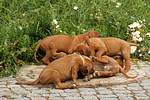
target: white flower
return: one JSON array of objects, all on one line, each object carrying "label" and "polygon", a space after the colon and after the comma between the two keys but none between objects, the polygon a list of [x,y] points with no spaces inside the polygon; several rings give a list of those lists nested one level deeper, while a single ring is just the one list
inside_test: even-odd
[{"label": "white flower", "polygon": [[140,38],[137,39],[137,41],[141,42],[143,40],[141,36]]},{"label": "white flower", "polygon": [[116,2],[116,0],[111,0],[112,2]]},{"label": "white flower", "polygon": [[134,22],[133,25],[134,26],[138,28],[142,27],[141,26],[139,22]]},{"label": "white flower", "polygon": [[140,37],[140,32],[138,31],[130,33],[135,37]]},{"label": "white flower", "polygon": [[55,19],[53,19],[52,23],[56,25],[58,24],[57,20]]},{"label": "white flower", "polygon": [[137,39],[134,35],[132,38],[133,41],[137,41]]},{"label": "white flower", "polygon": [[116,8],[117,6],[117,8],[121,6],[121,3],[117,3]]},{"label": "white flower", "polygon": [[19,26],[19,29],[22,30],[22,28],[23,27]]},{"label": "white flower", "polygon": [[76,6],[74,6],[74,10],[77,10],[79,8]]},{"label": "white flower", "polygon": [[148,54],[150,54],[150,50],[149,49]]},{"label": "white flower", "polygon": [[59,28],[59,25],[57,25],[56,28]]},{"label": "white flower", "polygon": [[135,46],[131,46],[130,49],[130,53],[132,54],[136,51],[137,47]]},{"label": "white flower", "polygon": [[143,54],[139,54],[140,58],[142,55]]},{"label": "white flower", "polygon": [[150,37],[150,33],[145,34]]},{"label": "white flower", "polygon": [[62,30],[59,31],[62,33]]},{"label": "white flower", "polygon": [[83,33],[84,32],[87,30],[83,29]]}]

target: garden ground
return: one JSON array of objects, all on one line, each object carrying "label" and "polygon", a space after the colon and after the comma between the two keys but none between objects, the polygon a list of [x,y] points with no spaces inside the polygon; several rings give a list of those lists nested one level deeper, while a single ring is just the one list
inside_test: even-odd
[{"label": "garden ground", "polygon": [[143,77],[143,79],[136,82],[131,83],[122,85],[105,86],[92,88],[85,88],[69,89],[65,89],[63,90],[59,89],[55,89],[47,87],[48,85],[45,88],[45,86],[40,84],[36,85],[15,85],[16,79],[11,77],[4,77],[0,79],[0,96],[1,100],[15,99],[16,100],[68,100],[72,99],[77,100],[94,100],[136,100],[148,100],[150,97],[150,62],[146,61],[145,62],[137,60],[131,60],[132,66],[133,67],[139,68],[139,69],[144,71],[148,74],[147,75],[146,77]]}]

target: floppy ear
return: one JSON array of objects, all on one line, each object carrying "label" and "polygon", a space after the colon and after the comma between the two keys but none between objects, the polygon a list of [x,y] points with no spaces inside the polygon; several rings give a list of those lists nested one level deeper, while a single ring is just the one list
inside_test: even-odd
[{"label": "floppy ear", "polygon": [[91,43],[89,42],[91,42],[88,36],[86,36],[85,39],[85,44],[86,42],[89,47]]},{"label": "floppy ear", "polygon": [[86,67],[88,71],[87,75],[88,74],[92,74],[94,71],[93,65],[92,64],[88,64]]},{"label": "floppy ear", "polygon": [[91,51],[89,47],[88,46],[84,46],[83,51],[84,55],[89,57],[91,53]]},{"label": "floppy ear", "polygon": [[99,33],[95,31],[91,30],[89,32],[89,38],[96,37],[100,37]]},{"label": "floppy ear", "polygon": [[87,75],[88,71],[87,67],[82,67],[80,70],[83,75]]}]

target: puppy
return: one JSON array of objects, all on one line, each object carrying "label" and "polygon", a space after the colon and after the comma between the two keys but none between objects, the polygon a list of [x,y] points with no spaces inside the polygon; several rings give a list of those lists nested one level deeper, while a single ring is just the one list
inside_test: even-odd
[{"label": "puppy", "polygon": [[[27,83],[23,83],[19,82],[15,84],[33,85],[34,85],[40,82],[42,84],[54,83],[56,89],[66,89],[75,87],[75,86],[80,84],[77,80],[77,73],[80,69],[82,73],[82,74],[87,75],[88,75],[94,72],[94,67],[92,62],[91,59],[85,56],[84,56],[77,54],[73,53],[75,54],[71,54],[63,57],[54,61],[44,68],[37,79],[35,81]],[[65,81],[70,79],[72,78],[74,84],[65,85],[60,82]]]},{"label": "puppy", "polygon": [[34,57],[37,63],[39,63],[39,62],[36,57],[36,53],[39,47],[40,47],[40,49],[46,53],[45,57],[42,60],[44,63],[48,65],[49,63],[50,65],[50,59],[52,58],[51,51],[49,49],[49,43],[52,42],[53,42],[56,47],[56,50],[59,54],[59,52],[63,52],[67,54],[69,54],[73,53],[73,50],[76,45],[84,41],[86,36],[88,36],[90,38],[95,37],[99,37],[99,35],[96,31],[92,31],[92,30],[84,34],[74,36],[60,35],[55,35],[49,36],[45,38],[41,41],[39,42],[35,48]]},{"label": "puppy", "polygon": [[85,77],[84,80],[85,81],[87,81],[93,78],[98,77],[104,76],[106,77],[110,77],[116,75],[117,73],[121,73],[127,77],[128,78],[136,78],[137,76],[138,75],[134,76],[128,76],[121,66],[123,66],[122,62],[122,58],[117,58],[117,60],[114,60],[113,58],[106,56],[102,56],[102,58],[104,58],[108,60],[108,63],[99,63],[99,59],[98,61],[97,57],[93,57],[92,55],[91,59],[95,62],[93,62],[94,66],[94,73],[89,75],[90,76]]},{"label": "puppy", "polygon": [[130,46],[139,46],[139,44],[131,43],[118,38],[110,38],[112,37],[104,38],[90,38],[87,37],[86,36],[85,41],[88,45],[91,51],[91,56],[96,56],[98,61],[104,63],[108,63],[108,59],[107,59],[104,57],[102,58],[103,55],[106,55],[111,57],[114,56],[118,56],[118,55],[123,57],[125,60],[125,69],[124,67],[125,72],[129,72],[127,71],[129,70],[131,66],[130,61]]}]

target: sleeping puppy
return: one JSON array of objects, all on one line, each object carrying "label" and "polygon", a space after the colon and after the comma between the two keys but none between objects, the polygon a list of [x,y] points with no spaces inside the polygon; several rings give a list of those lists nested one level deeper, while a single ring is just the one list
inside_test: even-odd
[{"label": "sleeping puppy", "polygon": [[[84,56],[77,54],[73,53],[75,54],[71,54],[63,57],[54,61],[44,68],[37,79],[36,80],[32,82],[26,83],[17,82],[16,84],[33,85],[34,85],[40,82],[42,84],[54,83],[56,89],[66,89],[73,88],[77,85],[81,85],[80,84],[77,80],[77,73],[79,70],[81,71],[83,75],[88,75],[93,73],[94,71],[94,67],[91,59],[85,56]],[[71,79],[72,79],[74,84],[69,84],[67,85],[60,83],[67,80]]]},{"label": "sleeping puppy", "polygon": [[56,51],[59,55],[59,52],[63,52],[67,54],[72,54],[73,52],[74,47],[78,44],[84,41],[86,36],[90,38],[95,37],[99,37],[99,33],[95,32],[97,31],[92,31],[92,30],[88,32],[83,34],[74,36],[60,35],[55,35],[49,36],[45,38],[38,43],[35,48],[34,57],[37,63],[39,63],[39,62],[36,57],[36,53],[38,49],[39,48],[46,53],[45,58],[44,56],[42,60],[45,64],[49,65],[47,64],[50,64],[50,61],[52,57],[51,51],[49,49],[49,43],[52,42],[56,47]]},{"label": "sleeping puppy", "polygon": [[121,57],[116,59],[115,61],[113,58],[106,56],[102,56],[102,58],[104,58],[108,60],[108,63],[102,63],[98,61],[100,60],[97,60],[97,57],[93,57],[92,55],[91,59],[95,62],[93,62],[94,66],[94,73],[89,75],[90,76],[85,77],[84,80],[85,81],[87,81],[93,78],[102,77],[100,76],[110,77],[116,75],[117,73],[121,73],[127,77],[128,78],[136,78],[137,76],[138,75],[134,76],[128,76],[121,66],[123,66],[122,59]]},{"label": "sleeping puppy", "polygon": [[[85,40],[86,43],[88,44],[89,48],[85,45],[84,46],[82,45],[85,43],[82,43],[77,45],[78,47],[74,47],[74,49],[78,48],[79,46],[81,47],[80,48],[83,52],[85,51],[89,51],[84,49],[90,49],[91,51],[90,57],[91,56],[96,56],[98,61],[104,63],[108,63],[108,59],[107,59],[104,57],[102,58],[103,55],[106,55],[111,57],[115,56],[119,56],[118,55],[123,57],[125,60],[125,69],[124,67],[125,72],[129,72],[127,71],[129,70],[131,66],[130,61],[130,46],[140,46],[137,44],[128,42],[118,38],[110,38],[112,37],[104,38],[90,38],[86,37]],[[78,50],[73,50],[76,51]],[[81,46],[79,45],[81,45],[83,46]]]}]

